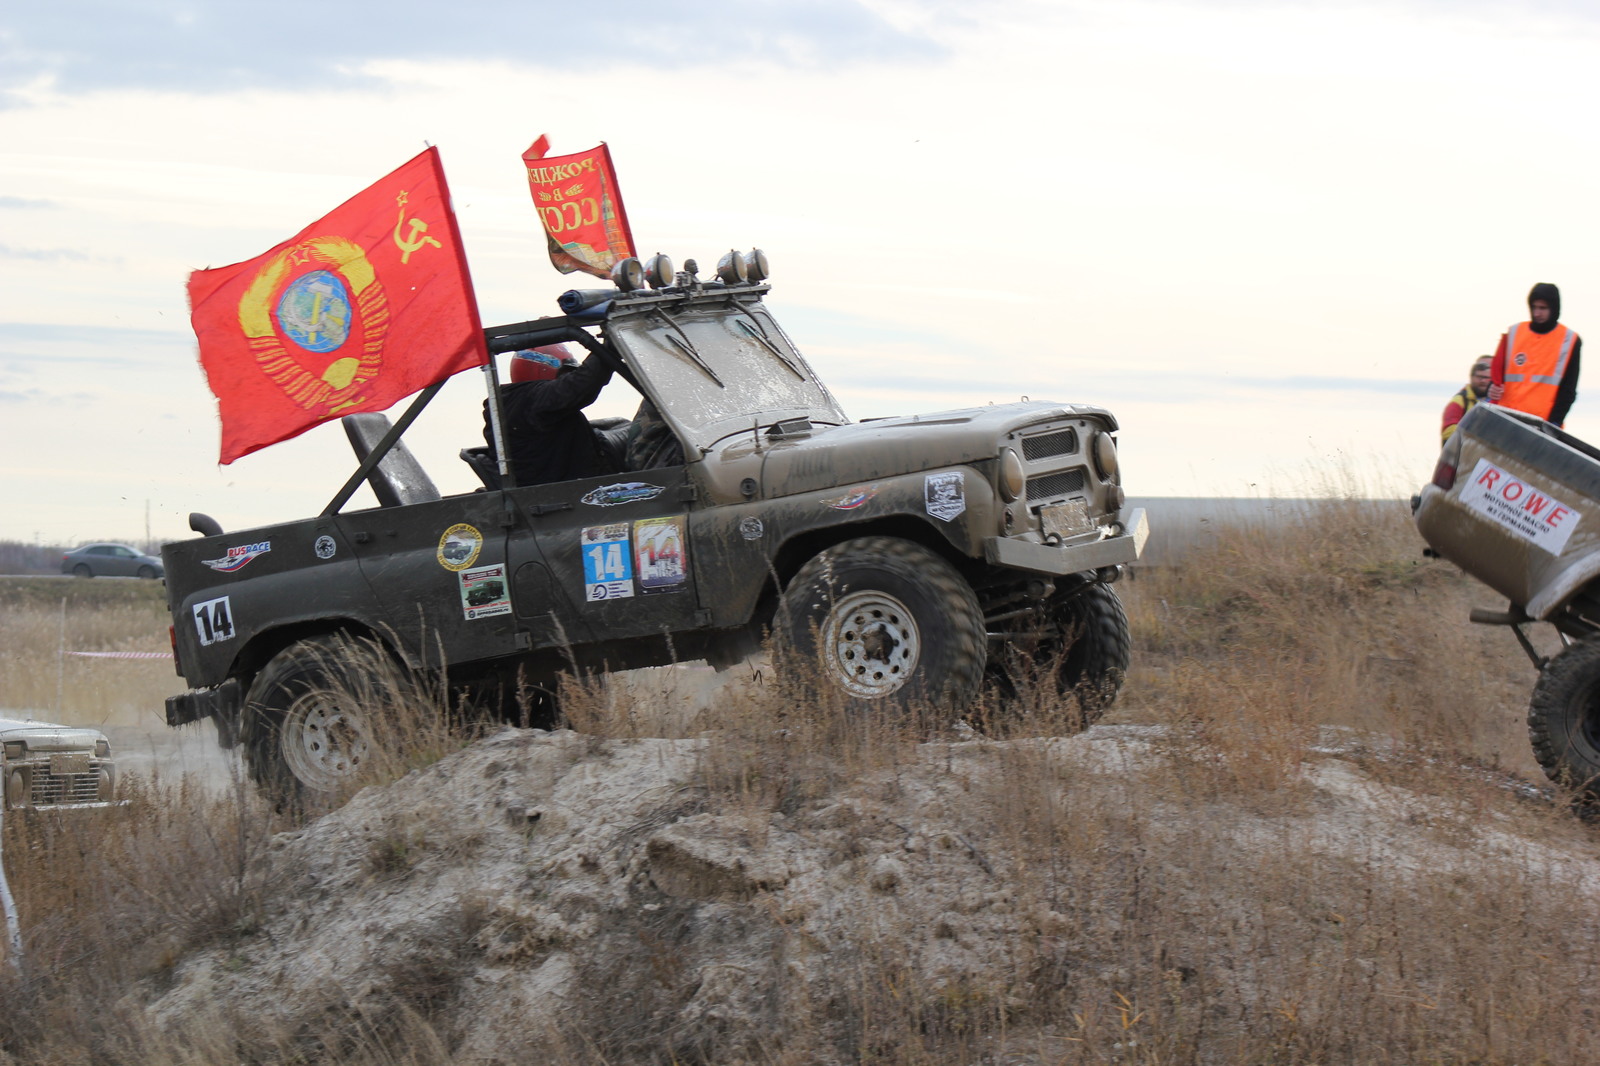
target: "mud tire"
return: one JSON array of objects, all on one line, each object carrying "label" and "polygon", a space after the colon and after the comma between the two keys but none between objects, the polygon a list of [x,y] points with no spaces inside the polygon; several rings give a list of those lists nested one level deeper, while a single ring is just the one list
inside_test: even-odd
[{"label": "mud tire", "polygon": [[882,536],[853,539],[828,548],[807,562],[786,586],[776,614],[775,641],[780,668],[791,677],[818,676],[820,682],[862,710],[926,701],[960,709],[976,697],[987,654],[982,610],[969,584],[947,560],[913,541]]},{"label": "mud tire", "polygon": [[1131,641],[1126,613],[1112,586],[1095,581],[1068,593],[1052,597],[1048,605],[1051,626],[1060,634],[1027,648],[998,649],[989,662],[987,680],[1003,704],[1018,698],[1018,678],[1028,673],[1023,660],[1046,667],[1059,656],[1053,676],[1060,698],[1076,700],[1083,728],[1094,723],[1113,705],[1123,683],[1131,658]]},{"label": "mud tire", "polygon": [[1067,649],[1061,675],[1063,685],[1075,694],[1084,712],[1086,725],[1101,717],[1114,703],[1125,679],[1131,659],[1131,640],[1127,616],[1118,596],[1111,586],[1097,581],[1056,607],[1057,618],[1067,632],[1078,636]]},{"label": "mud tire", "polygon": [[1570,646],[1545,663],[1534,689],[1527,719],[1533,753],[1550,780],[1592,802],[1600,798],[1600,640],[1584,640]]},{"label": "mud tire", "polygon": [[334,637],[316,637],[293,643],[274,656],[251,684],[244,705],[241,735],[246,765],[253,782],[281,809],[303,810],[329,806],[341,799],[359,772],[372,744],[367,712],[345,695],[360,688],[354,669],[344,659],[349,643]]}]

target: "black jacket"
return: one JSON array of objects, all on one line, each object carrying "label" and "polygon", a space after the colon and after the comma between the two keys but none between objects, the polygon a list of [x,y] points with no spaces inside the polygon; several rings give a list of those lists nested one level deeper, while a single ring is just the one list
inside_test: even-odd
[{"label": "black jacket", "polygon": [[[521,486],[537,485],[616,472],[616,466],[603,449],[582,410],[595,400],[612,375],[612,369],[593,353],[576,369],[562,372],[553,380],[515,383],[501,386],[502,406],[505,418],[504,431],[517,485]],[[492,458],[496,454],[485,401],[485,437]]]}]

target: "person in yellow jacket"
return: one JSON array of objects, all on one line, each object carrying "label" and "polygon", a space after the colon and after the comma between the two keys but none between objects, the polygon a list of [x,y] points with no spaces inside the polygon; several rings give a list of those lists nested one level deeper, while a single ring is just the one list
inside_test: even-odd
[{"label": "person in yellow jacket", "polygon": [[1483,355],[1476,358],[1471,367],[1468,384],[1462,387],[1447,403],[1443,411],[1441,427],[1441,441],[1448,441],[1466,412],[1487,396],[1491,385],[1491,370],[1493,356]]},{"label": "person in yellow jacket", "polygon": [[1557,286],[1543,282],[1534,285],[1528,296],[1530,320],[1513,325],[1502,337],[1491,367],[1491,384],[1488,397],[1491,402],[1538,416],[1560,427],[1576,398],[1582,340],[1571,328],[1559,323],[1560,295]]}]

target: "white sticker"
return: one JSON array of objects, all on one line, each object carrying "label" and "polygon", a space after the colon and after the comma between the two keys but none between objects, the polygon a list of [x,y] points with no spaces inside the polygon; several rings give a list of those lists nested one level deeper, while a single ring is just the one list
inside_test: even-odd
[{"label": "white sticker", "polygon": [[232,639],[235,634],[229,597],[226,596],[196,604],[191,608],[200,644],[204,646]]},{"label": "white sticker", "polygon": [[948,523],[966,510],[963,476],[959,471],[925,475],[925,501],[927,513]]},{"label": "white sticker", "polygon": [[1468,483],[1460,492],[1458,497],[1462,505],[1478,513],[1519,537],[1555,555],[1561,552],[1581,518],[1581,513],[1569,505],[1543,493],[1483,457],[1474,469]]},{"label": "white sticker", "polygon": [[462,570],[458,575],[464,617],[468,620],[474,620],[512,613],[512,608],[504,565],[497,564]]},{"label": "white sticker", "polygon": [[260,542],[228,548],[223,556],[212,560],[200,560],[207,566],[220,572],[233,572],[241,569],[256,557],[271,551],[271,541]]}]

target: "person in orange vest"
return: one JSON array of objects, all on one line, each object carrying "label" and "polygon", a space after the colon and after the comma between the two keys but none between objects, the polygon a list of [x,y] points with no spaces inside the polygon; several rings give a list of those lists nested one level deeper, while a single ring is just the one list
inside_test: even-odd
[{"label": "person in orange vest", "polygon": [[1537,283],[1528,294],[1530,320],[1513,325],[1501,338],[1491,366],[1491,384],[1488,397],[1491,402],[1538,416],[1558,426],[1562,425],[1576,397],[1582,341],[1576,332],[1559,323],[1561,294],[1553,283]]},{"label": "person in orange vest", "polygon": [[1491,370],[1493,356],[1483,355],[1476,358],[1471,366],[1468,384],[1462,387],[1447,403],[1443,411],[1441,427],[1441,441],[1448,441],[1466,412],[1487,396],[1491,385]]}]

